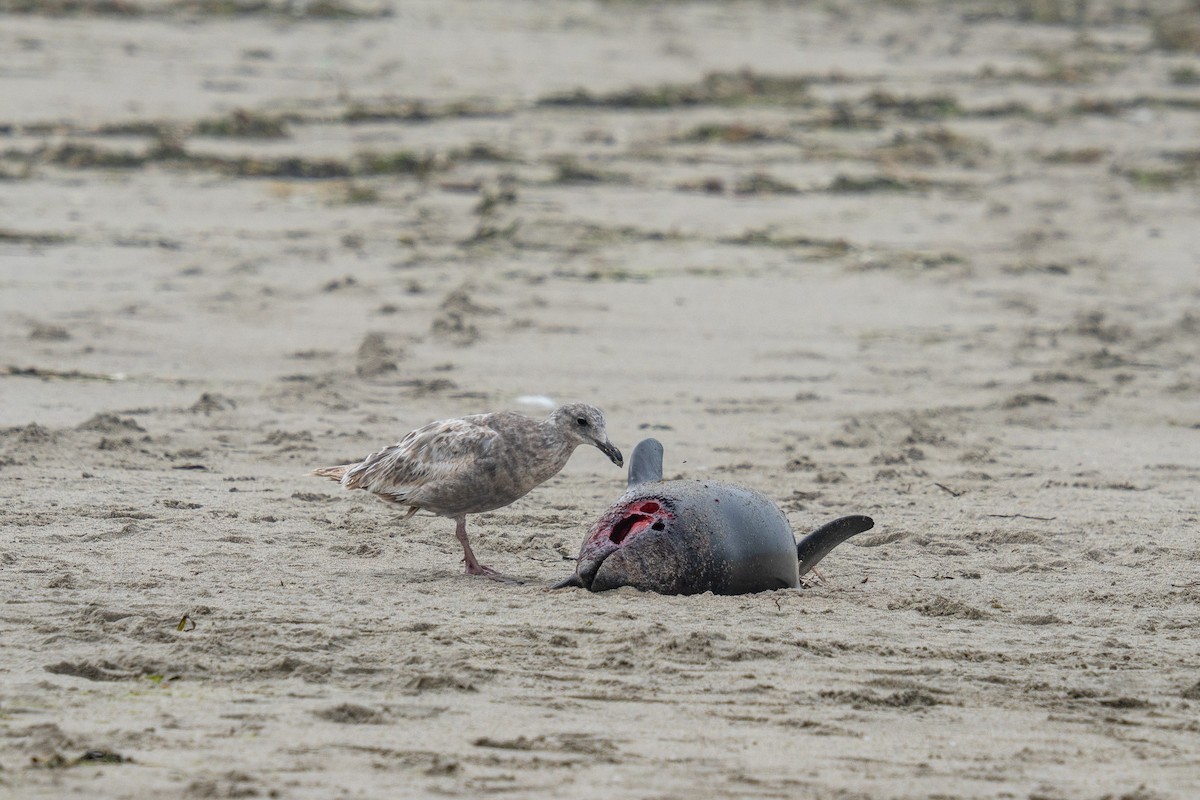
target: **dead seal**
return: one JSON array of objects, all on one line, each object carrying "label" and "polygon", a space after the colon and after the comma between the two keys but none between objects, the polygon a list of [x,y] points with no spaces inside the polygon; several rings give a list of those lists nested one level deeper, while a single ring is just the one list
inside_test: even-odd
[{"label": "dead seal", "polygon": [[637,445],[630,460],[628,490],[592,527],[580,550],[575,573],[552,588],[581,587],[597,592],[624,586],[665,594],[742,594],[800,586],[800,578],[843,541],[874,526],[873,520],[862,515],[847,516],[826,524],[797,543],[785,515],[769,498],[751,489],[715,481],[686,480],[662,481],[663,447],[656,439],[645,439]]}]

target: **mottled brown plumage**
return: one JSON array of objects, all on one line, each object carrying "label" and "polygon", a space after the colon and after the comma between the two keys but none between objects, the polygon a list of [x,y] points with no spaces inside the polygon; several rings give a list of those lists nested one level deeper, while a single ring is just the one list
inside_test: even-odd
[{"label": "mottled brown plumage", "polygon": [[409,507],[405,519],[421,509],[456,520],[456,534],[463,547],[467,574],[495,575],[494,571],[476,561],[466,533],[465,515],[493,510],[510,504],[563,469],[574,449],[583,443],[597,447],[619,466],[623,463],[620,451],[609,442],[602,411],[584,403],[561,406],[541,421],[511,411],[483,414],[433,422],[409,433],[400,442],[375,453],[356,463],[314,470],[313,474],[339,481],[345,488],[369,491],[387,502]]}]

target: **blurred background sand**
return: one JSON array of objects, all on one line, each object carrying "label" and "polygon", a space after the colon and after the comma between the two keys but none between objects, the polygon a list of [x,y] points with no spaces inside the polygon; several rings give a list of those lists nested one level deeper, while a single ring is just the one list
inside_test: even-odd
[{"label": "blurred background sand", "polygon": [[[1184,799],[1199,796],[1200,434],[1200,12],[1194,4],[1015,0],[791,3],[275,2],[1,1],[0,20],[0,794],[23,798],[516,796]],[[799,534],[843,513],[870,513],[878,525],[822,562],[827,582],[811,589],[726,598],[544,590],[568,572],[588,526],[622,491],[625,475],[590,448],[518,504],[473,520],[475,552],[525,586],[464,578],[451,521],[420,515],[400,527],[393,509],[305,475],[313,467],[356,459],[432,419],[505,407],[541,415],[543,398],[597,403],[624,451],[649,434],[665,443],[667,477],[708,477],[752,485],[778,500]]]}]

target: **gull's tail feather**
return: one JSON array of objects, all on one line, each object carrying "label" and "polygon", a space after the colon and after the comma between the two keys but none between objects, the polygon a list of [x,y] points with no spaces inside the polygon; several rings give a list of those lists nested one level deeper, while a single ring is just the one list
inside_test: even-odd
[{"label": "gull's tail feather", "polygon": [[341,465],[332,467],[320,468],[314,470],[309,474],[320,477],[326,477],[340,482],[348,471],[355,465],[350,464],[348,465]]}]

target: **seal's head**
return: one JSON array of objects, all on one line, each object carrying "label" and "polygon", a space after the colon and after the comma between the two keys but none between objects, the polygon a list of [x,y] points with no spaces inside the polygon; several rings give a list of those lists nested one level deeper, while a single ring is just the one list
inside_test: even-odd
[{"label": "seal's head", "polygon": [[677,538],[671,529],[675,516],[668,498],[634,492],[613,507],[594,524],[581,549],[575,574],[560,584],[578,586],[596,591],[627,585],[655,590],[664,585],[674,585],[686,555],[679,552]]},{"label": "seal's head", "polygon": [[565,438],[578,444],[595,446],[609,458],[617,466],[623,466],[623,457],[619,449],[612,444],[608,437],[603,412],[593,406],[581,403],[574,403],[561,406],[550,415],[550,420]]}]

